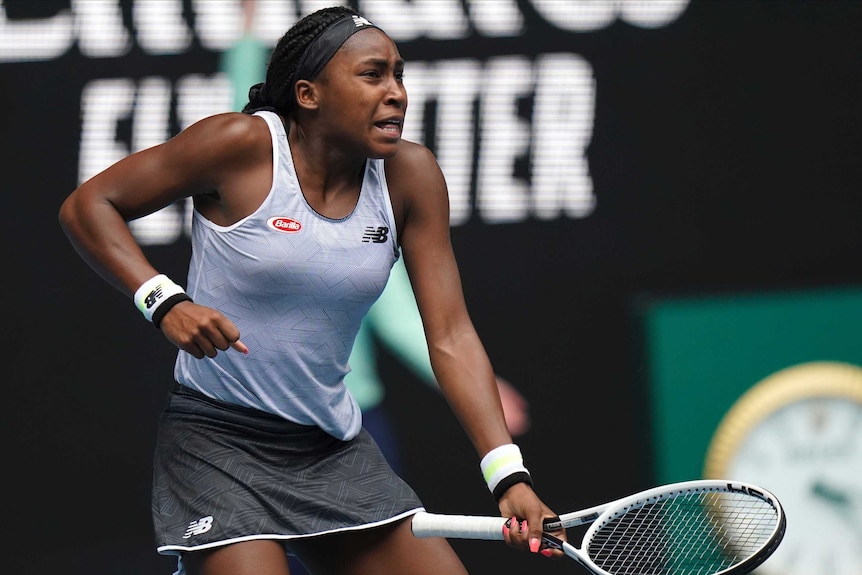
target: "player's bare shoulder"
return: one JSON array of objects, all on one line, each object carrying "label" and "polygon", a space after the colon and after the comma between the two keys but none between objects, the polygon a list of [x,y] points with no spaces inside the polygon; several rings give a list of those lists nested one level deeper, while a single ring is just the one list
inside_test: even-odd
[{"label": "player's bare shoulder", "polygon": [[406,163],[409,168],[423,167],[423,164],[428,165],[432,164],[436,165],[436,159],[432,151],[422,144],[408,140],[401,139],[398,145],[398,150],[396,154],[387,160],[387,169],[390,162],[396,165]]},{"label": "player's bare shoulder", "polygon": [[272,138],[266,120],[243,113],[229,112],[208,117],[190,126],[177,139],[188,137],[186,148],[194,151],[189,153],[182,169],[195,172],[195,206],[202,215],[219,225],[228,226],[247,216],[260,206],[272,186]]},{"label": "player's bare shoulder", "polygon": [[402,140],[395,155],[385,160],[385,174],[395,217],[399,224],[399,232],[403,234],[403,225],[409,219],[415,221],[417,216],[426,221],[434,221],[438,220],[448,226],[448,192],[444,177],[436,158],[432,151],[425,146],[414,142]]},{"label": "player's bare shoulder", "polygon": [[264,120],[247,114],[235,112],[227,112],[207,117],[191,125],[175,138],[181,144],[191,143],[196,147],[218,157],[222,155],[233,156],[235,160],[238,154],[253,154],[268,153],[271,149],[271,141],[268,128]]},{"label": "player's bare shoulder", "polygon": [[399,144],[397,154],[385,160],[385,166],[387,181],[391,190],[406,190],[421,189],[427,192],[434,188],[442,187],[445,192],[445,183],[443,179],[443,175],[436,158],[432,151],[422,144],[406,140],[402,140]]}]

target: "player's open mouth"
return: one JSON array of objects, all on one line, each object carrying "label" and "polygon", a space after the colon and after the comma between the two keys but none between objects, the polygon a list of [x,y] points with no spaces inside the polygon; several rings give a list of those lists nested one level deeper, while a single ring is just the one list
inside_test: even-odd
[{"label": "player's open mouth", "polygon": [[399,135],[401,131],[401,120],[385,120],[374,124],[381,129],[394,135]]}]

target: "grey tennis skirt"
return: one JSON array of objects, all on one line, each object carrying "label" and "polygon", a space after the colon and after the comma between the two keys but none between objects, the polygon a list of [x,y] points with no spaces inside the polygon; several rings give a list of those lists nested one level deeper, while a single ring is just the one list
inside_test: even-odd
[{"label": "grey tennis skirt", "polygon": [[369,528],[398,520],[424,509],[415,492],[392,470],[365,428],[352,441],[340,441],[317,427],[297,424],[264,412],[214,400],[179,384],[171,393],[167,407],[161,415],[155,458],[152,504],[157,549],[160,554],[177,554],[253,539],[288,539]]}]

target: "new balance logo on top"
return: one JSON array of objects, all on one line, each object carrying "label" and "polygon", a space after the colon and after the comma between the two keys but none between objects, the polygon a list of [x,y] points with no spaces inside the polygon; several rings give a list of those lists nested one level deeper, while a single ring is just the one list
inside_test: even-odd
[{"label": "new balance logo on top", "polygon": [[213,520],[213,516],[206,516],[190,523],[183,537],[185,540],[195,535],[199,535],[210,530],[212,526]]},{"label": "new balance logo on top", "polygon": [[370,242],[377,243],[383,243],[387,241],[389,231],[388,227],[380,226],[375,228],[374,226],[366,226],[362,241],[364,243]]}]

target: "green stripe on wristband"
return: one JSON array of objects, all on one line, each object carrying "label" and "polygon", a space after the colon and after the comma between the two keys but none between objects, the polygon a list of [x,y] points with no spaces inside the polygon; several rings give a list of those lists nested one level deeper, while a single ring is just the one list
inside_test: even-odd
[{"label": "green stripe on wristband", "polygon": [[490,451],[482,459],[480,465],[483,475],[489,489],[498,501],[504,492],[515,483],[524,482],[532,485],[531,477],[528,470],[524,467],[521,453],[519,447],[514,444],[505,444]]},{"label": "green stripe on wristband", "polygon": [[504,470],[522,466],[523,462],[522,457],[520,453],[507,453],[501,455],[492,461],[483,471],[483,475],[487,483],[495,476]]}]

